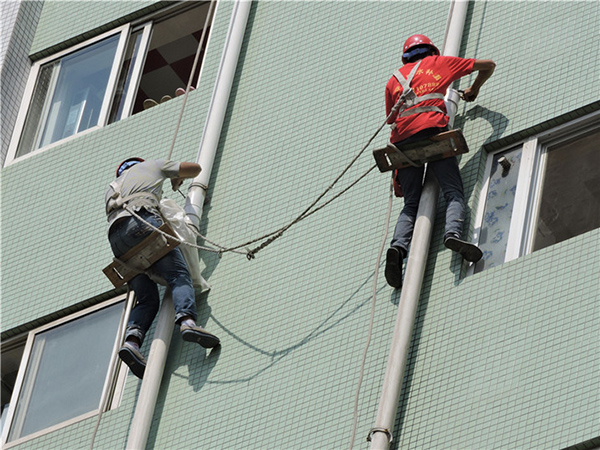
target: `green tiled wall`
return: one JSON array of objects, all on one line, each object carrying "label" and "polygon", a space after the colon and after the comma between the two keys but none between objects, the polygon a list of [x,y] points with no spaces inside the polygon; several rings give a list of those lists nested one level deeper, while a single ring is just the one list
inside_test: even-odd
[{"label": "green tiled wall", "polygon": [[[249,263],[243,256],[202,253],[204,274],[214,288],[199,300],[200,322],[222,338],[223,348],[208,353],[174,337],[147,448],[347,449],[360,362],[366,340],[377,249],[383,237],[389,177],[373,172],[349,193],[291,229]],[[600,435],[598,424],[598,298],[600,266],[599,229],[479,274],[465,278],[462,263],[441,246],[442,214],[440,207],[396,427],[394,448],[564,448]],[[280,227],[300,213],[335,177],[384,120],[384,84],[400,62],[400,46],[409,34],[420,32],[442,42],[449,2],[267,2],[254,2],[201,225],[211,240],[232,245]],[[156,158],[166,153],[180,104],[175,100],[7,167],[2,172],[3,332],[111,289],[99,270],[110,260],[102,208],[102,194],[119,159],[134,153]],[[568,35],[588,30],[583,52],[598,50],[598,7],[592,2],[474,2],[470,7],[464,56],[493,59],[499,65],[475,104],[461,105],[462,123],[472,151],[460,161],[470,205],[474,210],[481,178],[482,145],[593,102],[592,92],[598,92],[598,59],[568,57],[561,48]],[[357,448],[367,448],[364,439],[374,422],[399,295],[388,287],[380,273],[373,336],[359,400]],[[187,107],[174,159],[194,159],[233,3],[221,1],[201,84]],[[139,383],[130,375],[121,407],[103,416],[95,448],[124,448]],[[30,448],[88,447],[95,418],[33,441]],[[341,182],[342,188],[373,164],[368,150]],[[396,217],[403,203],[394,201],[392,216]],[[386,143],[386,130],[372,147]]]},{"label": "green tiled wall", "polygon": [[45,0],[35,37],[30,51],[31,55],[48,56],[48,49],[60,44],[70,45],[92,37],[97,34],[125,23],[132,18],[153,10],[168,3],[155,0],[89,0],[85,1],[69,0],[65,1],[59,0]]}]

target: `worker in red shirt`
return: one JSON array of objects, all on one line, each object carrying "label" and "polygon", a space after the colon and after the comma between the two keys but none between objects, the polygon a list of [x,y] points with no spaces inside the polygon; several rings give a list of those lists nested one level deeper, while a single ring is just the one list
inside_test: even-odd
[{"label": "worker in red shirt", "polygon": [[[412,35],[404,44],[402,60],[404,64],[390,79],[385,89],[386,113],[389,116],[401,95],[407,96],[406,109],[401,108],[389,118],[388,122],[392,127],[391,142],[397,146],[429,138],[448,129],[449,120],[443,98],[447,90],[454,81],[477,70],[476,80],[462,95],[464,100],[470,102],[475,100],[483,83],[491,76],[495,68],[494,61],[441,56],[437,47],[425,35]],[[398,219],[391,244],[387,252],[385,274],[388,284],[395,288],[402,287],[402,263],[407,254],[412,235],[423,185],[424,167],[406,167],[395,171],[394,180],[397,196],[404,195],[404,206]],[[478,247],[461,239],[465,210],[463,187],[456,156],[428,163],[428,167],[435,174],[446,201],[446,219],[444,243],[446,247],[461,254],[466,261],[477,262],[483,255]]]}]

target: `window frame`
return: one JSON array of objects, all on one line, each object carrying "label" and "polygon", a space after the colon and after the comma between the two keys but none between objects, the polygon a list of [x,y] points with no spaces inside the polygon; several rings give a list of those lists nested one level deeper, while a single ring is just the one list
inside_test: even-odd
[{"label": "window frame", "polygon": [[[109,410],[117,408],[120,404],[123,394],[128,371],[126,365],[118,360],[118,352],[129,314],[129,307],[132,302],[134,293],[130,291],[129,295],[123,294],[110,299],[32,330],[27,333],[25,345],[9,406],[1,433],[1,448],[7,449],[95,416]],[[16,415],[17,401],[23,390],[26,372],[31,359],[35,338],[39,334],[77,320],[83,317],[119,303],[122,302],[124,306],[113,345],[98,407],[91,411],[11,441],[7,441]]]},{"label": "window frame", "polygon": [[[132,34],[142,29],[139,53],[141,57],[137,59],[131,72],[131,83],[126,94],[123,110],[111,124],[131,116],[142,75],[155,24],[170,17],[185,13],[189,9],[206,3],[217,2],[208,26],[212,30],[220,0],[203,0],[194,5],[195,2],[179,2],[148,14],[44,58],[33,63],[30,72],[20,105],[9,145],[4,167],[33,156],[83,135],[108,125],[120,75]],[[17,152],[37,83],[40,68],[44,65],[117,34],[120,35],[105,93],[97,125],[21,155],[17,157]],[[198,75],[191,83],[197,86],[204,68],[203,60],[200,64]],[[212,33],[210,31],[204,44],[204,55],[206,56]],[[38,125],[38,129],[45,123],[47,118],[44,113],[44,118]],[[38,130],[36,141],[40,138]]]},{"label": "window frame", "polygon": [[[131,29],[131,24],[129,23],[106,32],[49,56],[35,62],[32,66],[21,102],[8,150],[5,166],[38,154],[51,148],[83,135],[106,125],[108,118],[117,81]],[[37,83],[40,70],[42,66],[65,57],[84,48],[116,35],[120,35],[105,92],[97,124],[83,131],[61,139],[17,157],[18,146],[23,133],[25,124]],[[48,103],[46,98],[42,115],[43,119],[37,124],[38,129],[35,140],[37,145],[41,137],[39,130],[47,121]],[[52,89],[48,91],[53,93],[58,75],[53,75]]]},{"label": "window frame", "polygon": [[[575,139],[582,135],[600,127],[600,111],[596,111],[549,130],[488,153],[486,158],[485,175],[482,185],[480,198],[478,202],[472,241],[478,245],[485,211],[493,160],[495,155],[520,147],[522,148],[520,169],[517,180],[514,206],[508,234],[507,246],[503,264],[532,253],[533,243],[539,213],[541,192],[544,178],[548,152],[552,147],[564,142]],[[474,264],[469,267],[469,274],[473,274],[475,269]]]},{"label": "window frame", "polygon": [[110,109],[112,108],[116,89],[117,89],[118,79],[124,60],[126,51],[130,42],[132,35],[136,32],[141,30],[140,46],[138,53],[140,57],[136,58],[135,62],[131,71],[131,84],[127,90],[123,104],[123,109],[113,123],[117,122],[131,116],[132,111],[137,93],[138,88],[141,81],[141,74],[146,60],[148,48],[150,44],[152,35],[153,27],[155,21],[151,20],[146,20],[138,24],[131,24],[130,28],[127,32],[127,40],[121,59],[112,91],[111,100],[105,119],[105,123],[103,126],[107,125],[110,118]]}]

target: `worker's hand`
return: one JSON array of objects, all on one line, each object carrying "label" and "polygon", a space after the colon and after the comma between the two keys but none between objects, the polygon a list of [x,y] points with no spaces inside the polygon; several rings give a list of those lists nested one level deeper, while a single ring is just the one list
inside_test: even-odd
[{"label": "worker's hand", "polygon": [[471,87],[465,89],[462,95],[462,99],[467,102],[471,102],[475,100],[477,98],[479,91],[479,89]]},{"label": "worker's hand", "polygon": [[185,179],[180,177],[178,178],[173,178],[169,181],[171,181],[172,190],[174,191],[177,191],[181,186],[184,180]]}]

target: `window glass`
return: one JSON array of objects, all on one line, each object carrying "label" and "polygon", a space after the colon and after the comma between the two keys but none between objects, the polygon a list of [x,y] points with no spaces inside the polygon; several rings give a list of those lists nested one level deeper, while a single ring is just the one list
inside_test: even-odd
[{"label": "window glass", "polygon": [[9,442],[95,410],[99,407],[124,303],[120,302],[103,309],[35,335],[22,385],[19,394],[9,436]]},{"label": "window glass", "polygon": [[597,145],[600,140],[600,130],[594,132],[558,145],[548,147],[543,182],[540,195],[539,209],[534,234],[532,251],[538,250],[600,227],[600,152]]},{"label": "window glass", "polygon": [[488,190],[480,233],[479,246],[485,256],[475,265],[475,273],[504,263],[508,241],[510,225],[512,216],[522,152],[520,148],[500,153],[494,155],[490,174]]},{"label": "window glass", "polygon": [[34,145],[34,141],[36,137],[45,103],[53,76],[56,72],[56,68],[60,62],[52,62],[41,67],[38,77],[35,90],[32,99],[27,118],[17,152],[18,157],[33,150]]},{"label": "window glass", "polygon": [[45,65],[41,67],[19,147],[17,151],[17,157],[97,125],[118,43],[119,35],[115,35]]},{"label": "window glass", "polygon": [[140,51],[142,40],[143,30],[138,30],[131,35],[120,74],[110,115],[109,124],[129,115],[129,112],[124,112],[127,93],[131,86],[133,79],[133,73],[136,61],[140,56]]}]

